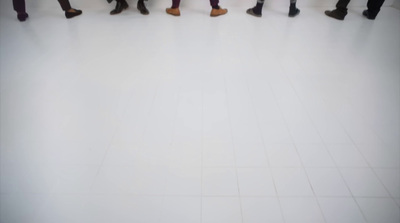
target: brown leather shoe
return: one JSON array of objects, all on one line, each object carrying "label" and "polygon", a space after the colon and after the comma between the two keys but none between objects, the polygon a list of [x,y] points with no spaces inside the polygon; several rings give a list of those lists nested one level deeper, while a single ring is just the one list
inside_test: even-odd
[{"label": "brown leather shoe", "polygon": [[179,8],[167,8],[166,11],[166,13],[174,16],[180,16],[180,12]]},{"label": "brown leather shoe", "polygon": [[225,9],[220,8],[218,9],[212,9],[212,10],[210,14],[211,17],[214,17],[226,14],[228,11],[229,10]]}]

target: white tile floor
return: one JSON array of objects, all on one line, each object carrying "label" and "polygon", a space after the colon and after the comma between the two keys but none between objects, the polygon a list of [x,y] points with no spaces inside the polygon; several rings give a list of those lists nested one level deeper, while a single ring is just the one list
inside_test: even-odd
[{"label": "white tile floor", "polygon": [[400,219],[400,43],[400,10],[384,6],[376,21],[365,20],[361,15],[363,8],[351,8],[345,21],[336,21],[323,15],[324,8],[301,7],[301,15],[293,19],[286,16],[286,8],[265,8],[263,18],[250,17],[243,12],[252,4],[222,4],[230,9],[228,15],[218,18],[209,18],[207,4],[196,7],[190,4],[183,5],[181,18],[171,17],[164,13],[165,4],[149,2],[150,16],[140,16],[134,6],[119,16],[109,16],[108,11],[113,7],[105,4],[103,8],[85,9],[82,16],[69,20],[64,19],[57,5],[52,6],[54,10],[31,8],[28,22],[19,23],[9,4],[1,9],[0,25],[1,117],[0,221],[6,223],[107,223],[111,222],[148,223],[353,223],[398,223]]}]

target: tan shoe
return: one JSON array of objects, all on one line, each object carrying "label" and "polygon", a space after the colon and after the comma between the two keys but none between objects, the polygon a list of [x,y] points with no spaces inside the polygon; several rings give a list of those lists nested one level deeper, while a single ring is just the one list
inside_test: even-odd
[{"label": "tan shoe", "polygon": [[166,13],[174,16],[180,16],[180,12],[179,8],[167,8],[166,11]]},{"label": "tan shoe", "polygon": [[226,14],[228,11],[229,10],[225,9],[219,8],[221,9],[212,9],[212,10],[210,14],[211,17],[214,17]]}]

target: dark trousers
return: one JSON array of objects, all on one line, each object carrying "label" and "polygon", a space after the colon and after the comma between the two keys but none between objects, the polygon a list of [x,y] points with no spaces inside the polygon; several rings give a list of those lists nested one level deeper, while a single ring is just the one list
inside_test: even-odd
[{"label": "dark trousers", "polygon": [[[367,7],[369,12],[371,16],[375,16],[379,13],[380,9],[383,4],[385,0],[368,0]],[[336,5],[336,8],[340,11],[346,13],[347,13],[347,7],[350,1],[351,0],[339,0]]]},{"label": "dark trousers", "polygon": [[[25,1],[26,0],[13,0],[13,6],[15,11],[20,12],[26,12]],[[58,0],[60,5],[64,11],[71,9],[71,6],[69,0]]]},{"label": "dark trousers", "polygon": [[[178,8],[180,4],[180,0],[172,0],[172,8]],[[218,6],[219,2],[219,0],[210,0],[210,5],[213,6]]]}]

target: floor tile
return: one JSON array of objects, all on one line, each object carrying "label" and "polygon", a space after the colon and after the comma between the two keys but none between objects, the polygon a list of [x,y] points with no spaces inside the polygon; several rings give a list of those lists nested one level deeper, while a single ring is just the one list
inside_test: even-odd
[{"label": "floor tile", "polygon": [[235,196],[239,195],[237,178],[235,169],[231,168],[203,168],[202,183],[203,183],[202,188],[202,194],[206,196]]},{"label": "floor tile", "polygon": [[367,168],[348,168],[346,169],[340,169],[341,172],[344,179],[352,194],[357,197],[388,197],[389,195],[387,191],[383,185],[372,171],[371,169]]},{"label": "floor tile", "polygon": [[306,171],[310,181],[312,187],[314,192],[315,192],[316,196],[352,196],[340,173],[336,168],[307,168]]},{"label": "floor tile", "polygon": [[272,175],[269,169],[265,168],[237,168],[240,195],[243,196],[275,196],[276,192],[273,180]]},{"label": "floor tile", "polygon": [[354,199],[349,197],[347,198],[343,197],[327,198],[320,197],[318,200],[327,223],[341,222],[346,223],[359,223],[366,222],[365,218],[363,217],[362,213]]},{"label": "floor tile", "polygon": [[380,198],[357,198],[356,200],[368,222],[379,222],[392,223],[399,222],[400,220],[400,209],[395,203],[392,199]]},{"label": "floor tile", "polygon": [[272,168],[272,171],[278,195],[281,196],[313,196],[313,193],[305,171],[301,168]]},{"label": "floor tile", "polygon": [[240,203],[239,199],[236,197],[203,197],[202,204],[202,222],[207,223],[215,223],[224,222],[241,223],[242,221],[242,217]]},{"label": "floor tile", "polygon": [[309,198],[303,197],[305,198],[280,198],[280,200],[285,221],[285,222],[290,223],[311,222],[309,223],[316,222],[314,223],[320,222],[324,222],[324,218],[321,211],[315,198]]},{"label": "floor tile", "polygon": [[279,202],[277,198],[265,197],[241,197],[243,217],[243,223],[255,223],[270,222],[283,223],[284,221]]}]

